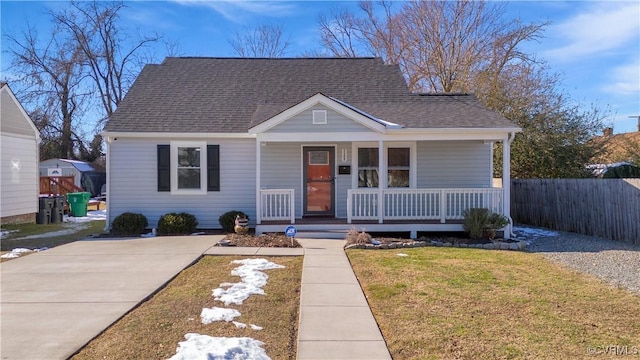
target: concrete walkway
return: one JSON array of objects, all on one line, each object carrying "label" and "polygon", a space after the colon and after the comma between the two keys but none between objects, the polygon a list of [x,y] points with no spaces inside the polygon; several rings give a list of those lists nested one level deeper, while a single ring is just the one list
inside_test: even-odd
[{"label": "concrete walkway", "polygon": [[267,256],[304,256],[303,266],[298,343],[298,359],[391,359],[389,353],[343,249],[344,241],[298,239],[304,248],[261,248],[213,247],[223,236],[196,236],[192,237],[171,237],[87,240],[68,244],[1,264],[0,353],[2,359],[66,359],[109,326],[169,281],[182,270],[197,260],[202,254],[219,255]]},{"label": "concrete walkway", "polygon": [[391,359],[385,343],[346,255],[343,249],[345,242],[341,240],[298,239],[305,251],[301,291],[297,358],[301,360],[314,359]]}]

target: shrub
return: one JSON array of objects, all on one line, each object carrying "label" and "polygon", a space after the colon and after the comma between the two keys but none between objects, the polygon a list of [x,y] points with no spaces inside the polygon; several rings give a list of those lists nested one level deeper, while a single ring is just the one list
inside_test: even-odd
[{"label": "shrub", "polygon": [[219,217],[219,222],[223,230],[228,233],[232,233],[236,231],[234,229],[236,216],[239,215],[243,216],[249,219],[248,215],[241,211],[232,210],[225,213]]},{"label": "shrub", "polygon": [[492,212],[485,208],[470,208],[462,212],[464,219],[463,226],[464,230],[468,233],[470,238],[474,239],[491,238],[495,235],[495,230],[499,229],[509,224],[508,218],[500,214]]},{"label": "shrub", "polygon": [[111,232],[116,235],[139,235],[146,229],[148,225],[148,221],[146,217],[142,214],[129,212],[125,212],[117,216],[113,221],[111,227]]},{"label": "shrub", "polygon": [[185,234],[189,234],[193,233],[196,229],[198,223],[194,215],[183,212],[181,213],[169,213],[162,216],[161,217],[158,222],[158,233],[164,235]]},{"label": "shrub", "polygon": [[348,232],[346,236],[346,245],[350,245],[355,244],[359,245],[371,243],[371,239],[372,239],[371,235],[363,231],[364,232],[358,232],[356,228],[351,228]]},{"label": "shrub", "polygon": [[496,213],[491,213],[489,217],[488,228],[491,229],[495,230],[500,229],[504,227],[509,224],[509,222],[508,218],[500,214]]}]

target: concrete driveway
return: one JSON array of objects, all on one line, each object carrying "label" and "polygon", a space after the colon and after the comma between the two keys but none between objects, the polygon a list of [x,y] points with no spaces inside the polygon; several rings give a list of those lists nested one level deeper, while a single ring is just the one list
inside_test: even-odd
[{"label": "concrete driveway", "polygon": [[194,236],[190,237],[166,237],[123,239],[103,239],[80,241],[68,244],[0,264],[0,308],[1,330],[0,353],[2,359],[48,360],[68,358],[90,340],[169,281],[182,270],[197,260],[207,250],[220,240],[223,236]]}]

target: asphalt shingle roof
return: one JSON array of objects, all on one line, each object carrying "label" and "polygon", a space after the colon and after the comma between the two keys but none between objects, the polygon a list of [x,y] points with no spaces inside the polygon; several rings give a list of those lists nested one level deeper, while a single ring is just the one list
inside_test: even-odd
[{"label": "asphalt shingle roof", "polygon": [[378,58],[305,58],[283,59],[227,58],[166,58],[162,63],[145,66],[123,101],[107,123],[105,130],[112,132],[242,132],[319,93],[339,100],[378,118],[410,128],[485,128],[514,127],[513,123],[481,105],[473,95],[459,94],[420,95],[410,93],[398,66],[386,65]]}]

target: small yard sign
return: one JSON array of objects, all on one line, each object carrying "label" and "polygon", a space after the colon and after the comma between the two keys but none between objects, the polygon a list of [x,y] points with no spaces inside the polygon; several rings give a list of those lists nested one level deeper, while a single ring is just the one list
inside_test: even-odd
[{"label": "small yard sign", "polygon": [[293,238],[296,234],[297,233],[297,229],[292,224],[285,229],[285,232],[286,236]]}]

